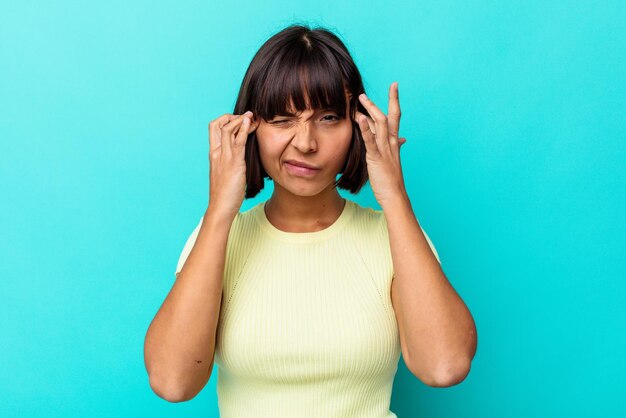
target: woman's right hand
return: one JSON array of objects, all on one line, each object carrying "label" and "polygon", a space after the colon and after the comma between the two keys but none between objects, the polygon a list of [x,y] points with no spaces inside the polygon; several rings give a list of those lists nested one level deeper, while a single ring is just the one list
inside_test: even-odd
[{"label": "woman's right hand", "polygon": [[252,112],[248,111],[242,115],[224,114],[209,123],[209,163],[210,167],[209,192],[209,208],[218,212],[227,217],[234,219],[239,211],[244,199],[246,187],[246,176],[245,147],[249,133],[253,132],[257,127],[252,121]]}]

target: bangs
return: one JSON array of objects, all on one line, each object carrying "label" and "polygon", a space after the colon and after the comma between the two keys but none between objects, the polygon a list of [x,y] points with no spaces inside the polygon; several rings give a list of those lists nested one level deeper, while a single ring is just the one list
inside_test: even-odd
[{"label": "bangs", "polygon": [[345,118],[347,87],[344,83],[344,72],[339,62],[333,55],[322,49],[294,48],[285,48],[281,54],[276,54],[275,58],[270,62],[262,80],[257,87],[257,94],[252,95],[252,111],[265,120],[269,120],[278,115],[291,116],[308,109],[321,110],[332,110],[341,118]]}]

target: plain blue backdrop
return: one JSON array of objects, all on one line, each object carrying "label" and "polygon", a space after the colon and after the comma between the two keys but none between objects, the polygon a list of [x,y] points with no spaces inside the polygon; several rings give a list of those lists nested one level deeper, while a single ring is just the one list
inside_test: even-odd
[{"label": "plain blue backdrop", "polygon": [[[451,388],[431,388],[418,381],[400,361],[390,408],[401,417],[615,417],[626,413],[625,389],[626,363],[626,227],[626,4],[621,1],[497,1],[295,2],[111,1],[0,1],[0,255],[0,417],[217,417],[216,372],[196,399],[173,405],[152,393],[142,358],[146,330],[174,281],[174,272],[181,249],[206,207],[208,196],[208,122],[233,108],[241,80],[254,53],[268,37],[293,22],[333,29],[346,43],[362,73],[368,95],[386,112],[388,85],[398,80],[402,110],[401,135],[408,139],[401,152],[406,183],[415,213],[437,248],[445,274],[471,310],[478,328],[478,350],[468,378]],[[365,206],[379,208],[368,185],[357,197],[341,193]],[[271,181],[257,198],[243,202],[242,211],[271,195]]]}]

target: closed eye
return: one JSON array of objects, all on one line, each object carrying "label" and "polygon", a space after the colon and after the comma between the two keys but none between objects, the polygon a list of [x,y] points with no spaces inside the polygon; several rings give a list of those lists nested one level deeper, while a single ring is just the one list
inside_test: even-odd
[{"label": "closed eye", "polygon": [[[323,120],[328,121],[340,120],[340,118],[334,115],[326,115],[323,117]],[[282,119],[284,120],[271,121],[270,124],[275,125],[287,123],[289,123],[292,121],[289,119]],[[324,119],[325,118],[330,118],[328,117],[333,118],[335,119]]]}]

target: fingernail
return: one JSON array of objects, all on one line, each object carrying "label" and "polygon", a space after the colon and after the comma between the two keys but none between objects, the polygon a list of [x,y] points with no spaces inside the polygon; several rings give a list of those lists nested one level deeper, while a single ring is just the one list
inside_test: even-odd
[{"label": "fingernail", "polygon": [[360,95],[359,94],[359,98],[364,99],[362,100],[367,100],[368,98],[364,93]]},{"label": "fingernail", "polygon": [[253,113],[250,111],[248,111],[243,114],[246,116],[252,116]]}]

